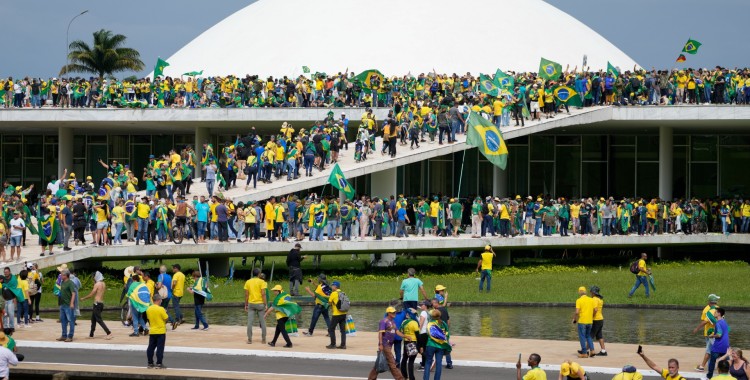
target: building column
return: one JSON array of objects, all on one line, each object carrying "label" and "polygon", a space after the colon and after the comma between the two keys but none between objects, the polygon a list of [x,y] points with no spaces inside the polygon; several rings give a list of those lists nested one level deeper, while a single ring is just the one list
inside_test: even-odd
[{"label": "building column", "polygon": [[195,172],[192,177],[199,180],[202,176],[201,160],[203,153],[203,143],[209,143],[210,136],[208,128],[204,127],[195,127],[195,140],[194,149],[196,157],[195,168]]},{"label": "building column", "polygon": [[62,175],[63,171],[67,169],[72,172],[73,170],[73,160],[74,136],[72,128],[68,127],[58,127],[58,168],[56,176]]},{"label": "building column", "polygon": [[673,127],[660,126],[659,131],[659,197],[663,200],[671,200],[673,196]]},{"label": "building column", "polygon": [[397,197],[397,168],[393,168],[377,172],[371,174],[371,197],[377,197],[382,199],[386,199],[392,195]]},{"label": "building column", "polygon": [[[509,196],[508,191],[508,172],[494,165],[493,166],[493,196],[502,197]],[[486,196],[486,194],[481,194],[482,196]]]}]

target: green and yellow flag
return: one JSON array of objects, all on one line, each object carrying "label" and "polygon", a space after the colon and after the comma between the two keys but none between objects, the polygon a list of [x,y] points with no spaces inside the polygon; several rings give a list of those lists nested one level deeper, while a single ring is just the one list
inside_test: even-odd
[{"label": "green and yellow flag", "polygon": [[508,150],[501,133],[496,126],[489,121],[483,118],[477,113],[471,111],[467,121],[467,137],[466,141],[467,145],[477,147],[480,152],[492,163],[502,169],[506,169]]},{"label": "green and yellow flag", "polygon": [[479,80],[479,90],[483,93],[487,94],[494,97],[498,96],[500,91],[498,87],[495,83],[489,76],[480,73]]},{"label": "green and yellow flag", "polygon": [[287,293],[282,291],[279,295],[276,296],[272,302],[273,308],[289,317],[299,314],[301,310],[300,306],[296,303],[291,301],[291,296]]},{"label": "green and yellow flag", "polygon": [[607,73],[612,74],[613,78],[617,79],[618,78],[620,74],[618,69],[609,62],[608,61],[607,68]]},{"label": "green and yellow flag", "polygon": [[55,241],[58,231],[57,225],[55,222],[55,218],[48,214],[42,217],[40,215],[38,218],[38,231],[39,237],[49,244]]},{"label": "green and yellow flag", "polygon": [[544,58],[541,58],[539,72],[539,76],[545,79],[550,80],[555,80],[559,78],[562,72],[562,66],[558,63],[548,60]]},{"label": "green and yellow flag", "polygon": [[370,88],[372,87],[372,82],[373,78],[379,78],[381,84],[384,78],[382,73],[377,70],[366,70],[354,77],[354,79],[359,81],[364,84],[365,87]]},{"label": "green and yellow flag", "polygon": [[302,66],[302,69],[303,73],[307,74],[310,73],[310,68],[307,66]]},{"label": "green and yellow flag", "polygon": [[168,62],[160,58],[158,58],[157,62],[154,69],[154,78],[161,76],[163,76],[163,69],[170,65]]},{"label": "green and yellow flag", "polygon": [[188,72],[183,74],[183,76],[189,76],[193,77],[202,75],[203,74],[203,70],[199,71],[194,71]]},{"label": "green and yellow flag", "polygon": [[355,191],[346,179],[338,164],[338,162],[334,167],[329,177],[329,183],[332,186],[345,193],[347,199],[353,199],[355,195]]},{"label": "green and yellow flag", "polygon": [[497,69],[494,79],[496,86],[505,89],[512,90],[515,84],[513,77],[503,72],[499,69]]},{"label": "green and yellow flag", "polygon": [[693,55],[697,53],[699,48],[702,44],[699,42],[695,40],[691,39],[689,39],[686,43],[682,51],[682,52],[690,54],[694,54]]},{"label": "green and yellow flag", "polygon": [[554,96],[559,102],[564,103],[570,106],[582,107],[582,103],[581,98],[577,92],[573,88],[566,86],[562,86],[554,89]]}]

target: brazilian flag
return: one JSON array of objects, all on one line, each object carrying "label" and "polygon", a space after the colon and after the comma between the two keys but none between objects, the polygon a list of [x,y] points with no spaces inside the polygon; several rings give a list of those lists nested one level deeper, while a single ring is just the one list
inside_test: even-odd
[{"label": "brazilian flag", "polygon": [[188,76],[192,77],[199,76],[203,74],[203,70],[199,71],[194,71],[188,72],[183,74],[183,76]]},{"label": "brazilian flag", "polygon": [[2,285],[6,288],[7,288],[15,295],[16,299],[20,302],[25,301],[25,297],[23,292],[18,286],[18,277],[13,275],[11,275],[9,281]]},{"label": "brazilian flag", "polygon": [[616,79],[619,77],[620,73],[618,69],[609,62],[608,61],[607,72],[607,73],[612,74],[612,77]]},{"label": "brazilian flag", "polygon": [[154,69],[154,78],[161,76],[163,76],[163,71],[166,67],[170,65],[168,62],[160,58],[158,58],[157,62]]},{"label": "brazilian flag", "polygon": [[48,243],[52,243],[55,241],[58,230],[57,229],[57,225],[55,221],[55,217],[53,217],[48,214],[47,215],[38,217],[38,231],[39,237]]},{"label": "brazilian flag", "polygon": [[549,80],[555,80],[559,78],[562,72],[562,66],[558,63],[548,60],[544,58],[541,58],[539,72],[539,77]]},{"label": "brazilian flag", "polygon": [[287,292],[282,292],[276,296],[272,303],[274,309],[281,312],[289,317],[299,314],[301,310],[300,306],[296,303],[291,301],[291,297]]},{"label": "brazilian flag", "polygon": [[372,88],[372,79],[378,78],[382,84],[384,78],[383,74],[377,70],[366,70],[354,77],[354,79],[360,82],[367,88]]},{"label": "brazilian flag", "polygon": [[145,283],[139,283],[141,282],[132,284],[128,296],[131,304],[139,313],[145,312],[147,308],[151,305],[151,295],[149,290]]},{"label": "brazilian flag", "polygon": [[691,39],[689,39],[684,46],[682,52],[690,54],[694,54],[693,55],[697,53],[699,48],[702,44],[699,42],[695,40]]},{"label": "brazilian flag", "polygon": [[497,87],[505,89],[512,89],[515,85],[513,77],[509,75],[498,69],[495,74],[494,80]]},{"label": "brazilian flag", "polygon": [[332,186],[345,193],[347,199],[353,199],[355,195],[355,191],[346,179],[338,164],[338,162],[334,167],[329,177],[329,182]]},{"label": "brazilian flag", "polygon": [[311,207],[313,214],[313,227],[318,228],[324,228],[327,223],[327,217],[324,208],[323,204],[311,205]]},{"label": "brazilian flag", "polygon": [[467,120],[467,137],[466,141],[467,145],[477,147],[482,154],[492,163],[502,169],[506,169],[508,150],[501,133],[496,126],[489,121],[483,118],[476,112],[471,111]]},{"label": "brazilian flag", "polygon": [[491,78],[484,74],[480,74],[479,81],[479,89],[481,92],[491,96],[496,97],[499,95],[499,89],[495,82]]},{"label": "brazilian flag", "polygon": [[579,95],[573,88],[566,86],[560,86],[554,90],[554,95],[557,100],[561,103],[565,103],[569,106],[582,107],[582,103],[581,99]]},{"label": "brazilian flag", "polygon": [[433,321],[428,323],[427,330],[430,342],[438,346],[442,349],[447,353],[451,352],[452,348],[449,342],[449,331],[447,326],[444,322],[440,321]]}]

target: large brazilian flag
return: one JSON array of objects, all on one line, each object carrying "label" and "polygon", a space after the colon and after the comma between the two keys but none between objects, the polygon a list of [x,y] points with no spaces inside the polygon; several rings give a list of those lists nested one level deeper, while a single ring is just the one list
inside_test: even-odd
[{"label": "large brazilian flag", "polygon": [[501,133],[495,125],[482,117],[476,112],[471,111],[467,121],[467,145],[477,147],[480,152],[491,162],[502,169],[506,169],[508,150]]},{"label": "large brazilian flag", "polygon": [[151,295],[149,290],[147,286],[143,283],[133,283],[131,287],[129,298],[131,305],[139,312],[145,312],[147,308],[151,305]]},{"label": "large brazilian flag", "polygon": [[271,305],[277,310],[283,313],[288,317],[290,317],[300,313],[301,309],[299,305],[291,301],[291,297],[288,293],[282,292],[276,296]]}]

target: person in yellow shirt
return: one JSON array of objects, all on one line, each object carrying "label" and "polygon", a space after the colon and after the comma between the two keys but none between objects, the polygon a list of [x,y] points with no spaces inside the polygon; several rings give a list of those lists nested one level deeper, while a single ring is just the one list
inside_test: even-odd
[{"label": "person in yellow shirt", "polygon": [[529,357],[527,361],[528,366],[531,368],[522,378],[521,373],[521,364],[520,359],[516,364],[516,380],[546,380],[546,373],[539,366],[541,359],[540,355],[533,353]]},{"label": "person in yellow shirt", "polygon": [[173,276],[171,284],[173,305],[175,316],[175,320],[178,325],[184,323],[183,315],[180,308],[180,301],[184,294],[185,286],[185,275],[182,273],[180,264],[174,264],[172,267],[173,272]]},{"label": "person in yellow shirt", "polygon": [[594,314],[592,326],[591,337],[599,342],[600,348],[600,352],[595,355],[600,356],[607,356],[602,332],[604,321],[602,309],[603,309],[603,298],[600,293],[600,288],[595,285],[590,288],[590,296],[594,304]]},{"label": "person in yellow shirt", "polygon": [[[166,339],[166,323],[169,318],[165,310],[161,305],[162,298],[158,294],[154,296],[153,303],[146,311],[146,315],[150,326],[149,335],[149,343],[147,349],[148,368],[156,368],[163,369],[167,368],[163,364],[163,356]],[[154,353],[156,353],[156,363],[154,363]]]},{"label": "person in yellow shirt", "polygon": [[302,333],[306,336],[312,336],[316,325],[321,315],[322,315],[327,326],[331,327],[331,322],[328,311],[329,307],[329,298],[333,291],[328,284],[326,275],[321,273],[317,279],[318,284],[314,292],[309,287],[305,287],[305,290],[314,298],[315,302],[314,311],[313,309],[312,318],[308,330]]},{"label": "person in yellow shirt", "polygon": [[635,283],[628,295],[630,299],[640,285],[644,285],[645,289],[646,296],[648,299],[650,295],[648,275],[650,274],[650,270],[647,268],[646,264],[647,254],[643,251],[637,265],[639,271],[636,275]]},{"label": "person in yellow shirt", "polygon": [[574,379],[578,379],[583,380],[587,378],[585,374],[585,370],[578,363],[567,360],[561,364],[560,369],[560,373],[557,380],[568,379],[566,380]]},{"label": "person in yellow shirt", "polygon": [[275,232],[274,223],[276,219],[275,216],[275,204],[276,202],[275,197],[271,197],[266,203],[264,209],[264,215],[267,234],[269,241],[275,241],[275,235],[274,237]]},{"label": "person in yellow shirt", "polygon": [[654,235],[655,231],[657,212],[659,207],[656,202],[656,199],[652,199],[646,206],[647,211],[646,214],[647,221],[648,223],[646,233],[651,233],[649,234]]},{"label": "person in yellow shirt", "polygon": [[492,267],[493,261],[496,255],[490,245],[485,246],[485,250],[482,254],[477,266],[476,272],[479,272],[481,268],[481,274],[479,286],[479,291],[482,292],[485,279],[487,282],[487,292],[489,293],[491,287]]},{"label": "person in yellow shirt", "polygon": [[[282,309],[276,309],[273,305],[266,310],[264,316],[264,320],[268,314],[274,311],[277,323],[274,338],[268,345],[274,347],[279,336],[282,335],[286,343],[285,348],[292,348],[293,346],[285,327],[288,317]],[[283,288],[279,284],[270,290],[274,293],[271,295],[274,299],[283,293],[282,298],[288,297],[288,294],[284,293]],[[278,302],[282,302],[285,300],[281,300]]]},{"label": "person in yellow shirt", "polygon": [[[333,316],[329,325],[328,331],[330,338],[330,344],[326,348],[331,349],[335,348],[346,349],[346,329],[347,311],[339,309],[340,305],[340,296],[342,293],[340,289],[340,281],[333,281],[331,284],[331,294],[329,299],[329,303],[331,306]],[[335,333],[336,327],[339,327],[341,338],[341,346],[336,346],[336,338]]]},{"label": "person in yellow shirt", "polygon": [[143,275],[143,281],[146,286],[148,289],[151,296],[152,301],[155,293],[155,282],[151,279],[150,274],[149,272],[144,272]]},{"label": "person in yellow shirt", "polygon": [[[742,222],[740,232],[742,233],[746,233],[750,232],[750,199],[745,199],[744,203],[740,206],[741,212],[741,220]],[[750,81],[749,79],[746,85],[750,88]]]},{"label": "person in yellow shirt", "polygon": [[266,323],[263,314],[267,308],[268,302],[266,297],[267,283],[264,276],[259,268],[255,268],[251,279],[247,280],[244,286],[245,294],[245,309],[248,313],[247,334],[247,343],[252,345],[253,330],[254,320],[257,314],[261,331],[262,343],[266,344]]},{"label": "person in yellow shirt", "polygon": [[417,311],[414,309],[410,309],[405,312],[405,318],[395,333],[403,339],[403,346],[401,358],[400,368],[405,369],[406,374],[405,378],[414,378],[414,362],[417,356],[418,355],[409,355],[410,351],[414,352],[417,351],[417,335],[420,330],[419,324],[415,319]]},{"label": "person in yellow shirt", "polygon": [[594,347],[591,333],[594,314],[594,301],[588,296],[586,287],[582,286],[577,290],[580,297],[576,300],[575,309],[575,313],[573,323],[577,325],[579,341],[581,348],[578,352],[580,357],[586,357],[593,356]]},{"label": "person in yellow shirt", "polygon": [[125,220],[125,211],[123,207],[124,203],[124,199],[119,199],[116,206],[113,208],[111,213],[112,217],[112,223],[114,227],[112,230],[113,236],[113,245],[122,245],[121,235],[123,227]]},{"label": "person in yellow shirt", "polygon": [[[660,368],[651,360],[646,356],[642,349],[638,353],[647,365],[655,371],[663,378],[666,380],[680,380],[685,379],[679,373],[679,361],[673,358],[668,360],[668,368]],[[717,375],[716,379],[720,379]]]}]

